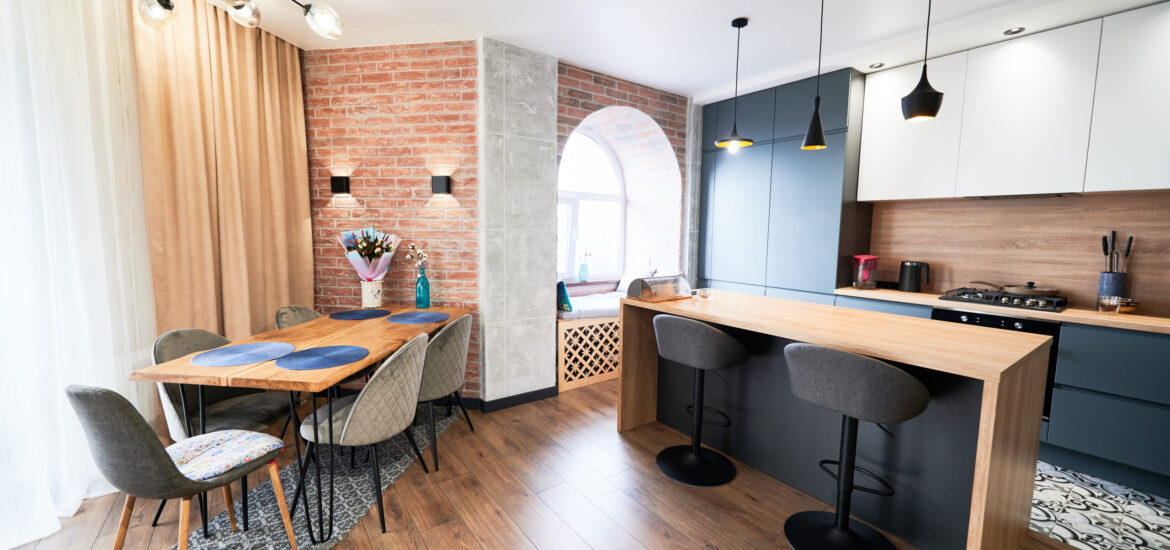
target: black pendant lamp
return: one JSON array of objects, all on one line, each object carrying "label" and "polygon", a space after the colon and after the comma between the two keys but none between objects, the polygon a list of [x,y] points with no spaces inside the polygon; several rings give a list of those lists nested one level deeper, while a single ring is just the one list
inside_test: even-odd
[{"label": "black pendant lamp", "polygon": [[733,153],[741,148],[751,146],[754,142],[753,140],[739,135],[737,128],[738,100],[738,76],[740,45],[740,36],[742,28],[748,24],[748,19],[743,17],[733,19],[731,24],[737,31],[736,63],[735,76],[735,92],[734,103],[733,126],[730,135],[716,140],[715,145],[721,148],[726,148]]},{"label": "black pendant lamp", "polygon": [[814,102],[814,109],[812,117],[801,147],[802,150],[821,150],[827,147],[826,139],[823,129],[819,108],[821,100],[819,93],[819,89],[821,70],[821,61],[823,46],[823,32],[824,0],[821,1],[820,25],[818,48],[817,81],[817,90]]},{"label": "black pendant lamp", "polygon": [[926,29],[926,37],[924,49],[924,59],[921,77],[916,87],[906,96],[902,98],[901,103],[904,119],[910,122],[919,122],[933,120],[940,110],[944,94],[934,89],[929,82],[927,76],[927,54],[929,42],[929,31],[931,7],[931,0],[928,0],[928,9]]}]

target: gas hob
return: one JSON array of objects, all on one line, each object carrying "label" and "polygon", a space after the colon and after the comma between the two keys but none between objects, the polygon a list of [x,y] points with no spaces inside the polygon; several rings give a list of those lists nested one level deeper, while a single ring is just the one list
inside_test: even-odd
[{"label": "gas hob", "polygon": [[1068,298],[1064,296],[1030,296],[998,291],[980,289],[969,287],[965,287],[947,291],[938,299],[950,301],[973,303],[1032,310],[1056,312],[1064,311],[1070,304]]}]

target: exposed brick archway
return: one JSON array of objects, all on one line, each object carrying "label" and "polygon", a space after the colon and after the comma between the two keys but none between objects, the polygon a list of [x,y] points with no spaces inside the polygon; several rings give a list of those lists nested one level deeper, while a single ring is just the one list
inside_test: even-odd
[{"label": "exposed brick archway", "polygon": [[668,270],[681,270],[684,184],[686,180],[687,98],[561,62],[558,66],[558,161],[570,134],[578,128],[588,129],[590,135],[601,140],[614,151],[622,170],[626,188],[627,218],[626,268],[650,266]]},{"label": "exposed brick archway", "polygon": [[612,151],[619,167],[624,184],[626,207],[625,234],[625,265],[627,270],[650,267],[658,269],[665,273],[678,271],[681,248],[682,222],[682,179],[677,160],[670,143],[661,127],[648,115],[633,107],[615,106],[601,109],[586,117],[573,132],[580,131],[601,142]]}]

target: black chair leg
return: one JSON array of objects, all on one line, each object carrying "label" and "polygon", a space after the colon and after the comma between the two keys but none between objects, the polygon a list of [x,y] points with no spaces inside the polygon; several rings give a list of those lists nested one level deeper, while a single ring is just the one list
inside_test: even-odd
[{"label": "black chair leg", "polygon": [[355,454],[354,447],[349,447],[349,454],[350,464],[351,470],[355,468],[356,467],[355,458]]},{"label": "black chair leg", "polygon": [[369,451],[372,457],[374,488],[374,492],[377,502],[382,533],[386,533],[386,527],[382,489],[379,464],[376,451],[373,445],[369,445]]},{"label": "black chair leg", "polygon": [[437,448],[437,439],[434,418],[434,407],[433,402],[428,402],[428,409],[432,448],[433,465],[435,472],[439,471]]},{"label": "black chair leg", "polygon": [[[248,501],[248,486],[247,477],[246,475],[240,478],[241,498],[241,504],[243,519],[243,531],[247,531],[249,528]],[[233,504],[229,503],[226,505],[230,506]]]},{"label": "black chair leg", "polygon": [[451,416],[453,412],[452,405],[452,395],[448,395],[444,398],[446,409],[446,416]]},{"label": "black chair leg", "polygon": [[424,473],[429,473],[428,468],[414,439],[409,427],[407,427],[403,432],[409,444],[424,470]]},{"label": "black chair leg", "polygon": [[704,369],[694,369],[693,378],[693,409],[691,443],[687,445],[679,445],[664,449],[656,456],[656,463],[660,471],[669,478],[692,486],[714,486],[726,484],[736,477],[736,469],[733,463],[725,456],[715,451],[701,447],[703,423],[705,373]]},{"label": "black chair leg", "polygon": [[200,493],[199,498],[199,505],[204,538],[209,538],[208,519],[208,510],[206,493]]},{"label": "black chair leg", "polygon": [[151,524],[153,528],[156,527],[159,519],[167,501],[165,499],[161,500]]},{"label": "black chair leg", "polygon": [[[303,491],[309,461],[312,459],[312,450],[315,443],[307,442],[304,456],[298,459],[299,465],[299,478],[292,502],[290,506],[290,519],[295,518],[296,510],[296,505]],[[308,498],[306,493],[305,499],[306,505],[306,514],[308,514]]]},{"label": "black chair leg", "polygon": [[850,524],[851,495],[854,489],[854,470],[856,462],[856,452],[858,420],[844,415],[842,423],[841,442],[839,452],[839,468],[837,476],[837,509],[835,514],[819,511],[800,512],[789,517],[784,526],[785,537],[792,548],[799,550],[816,550],[828,547],[837,548],[877,550],[895,550],[894,545],[876,530],[862,523]]},{"label": "black chair leg", "polygon": [[474,432],[475,431],[469,416],[469,414],[465,405],[458,390],[454,392],[454,395],[469,427],[470,431]]}]

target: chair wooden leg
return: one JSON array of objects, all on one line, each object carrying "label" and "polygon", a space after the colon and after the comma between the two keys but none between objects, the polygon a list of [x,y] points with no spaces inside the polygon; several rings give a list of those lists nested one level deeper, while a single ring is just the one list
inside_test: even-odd
[{"label": "chair wooden leg", "polygon": [[123,510],[121,516],[119,526],[114,544],[114,550],[121,550],[125,540],[135,501],[135,497],[131,495],[127,494]]},{"label": "chair wooden leg", "polygon": [[226,509],[228,515],[230,527],[232,532],[237,532],[237,523],[234,508],[234,501],[231,490],[230,483],[222,486],[222,490],[225,501]]},{"label": "chair wooden leg", "polygon": [[291,549],[296,550],[297,546],[292,524],[291,519],[280,481],[278,468],[275,461],[269,461],[268,466],[274,492]]},{"label": "chair wooden leg", "polygon": [[178,550],[187,550],[188,546],[190,510],[191,506],[191,497],[183,497],[180,503],[179,522],[178,545]]}]

